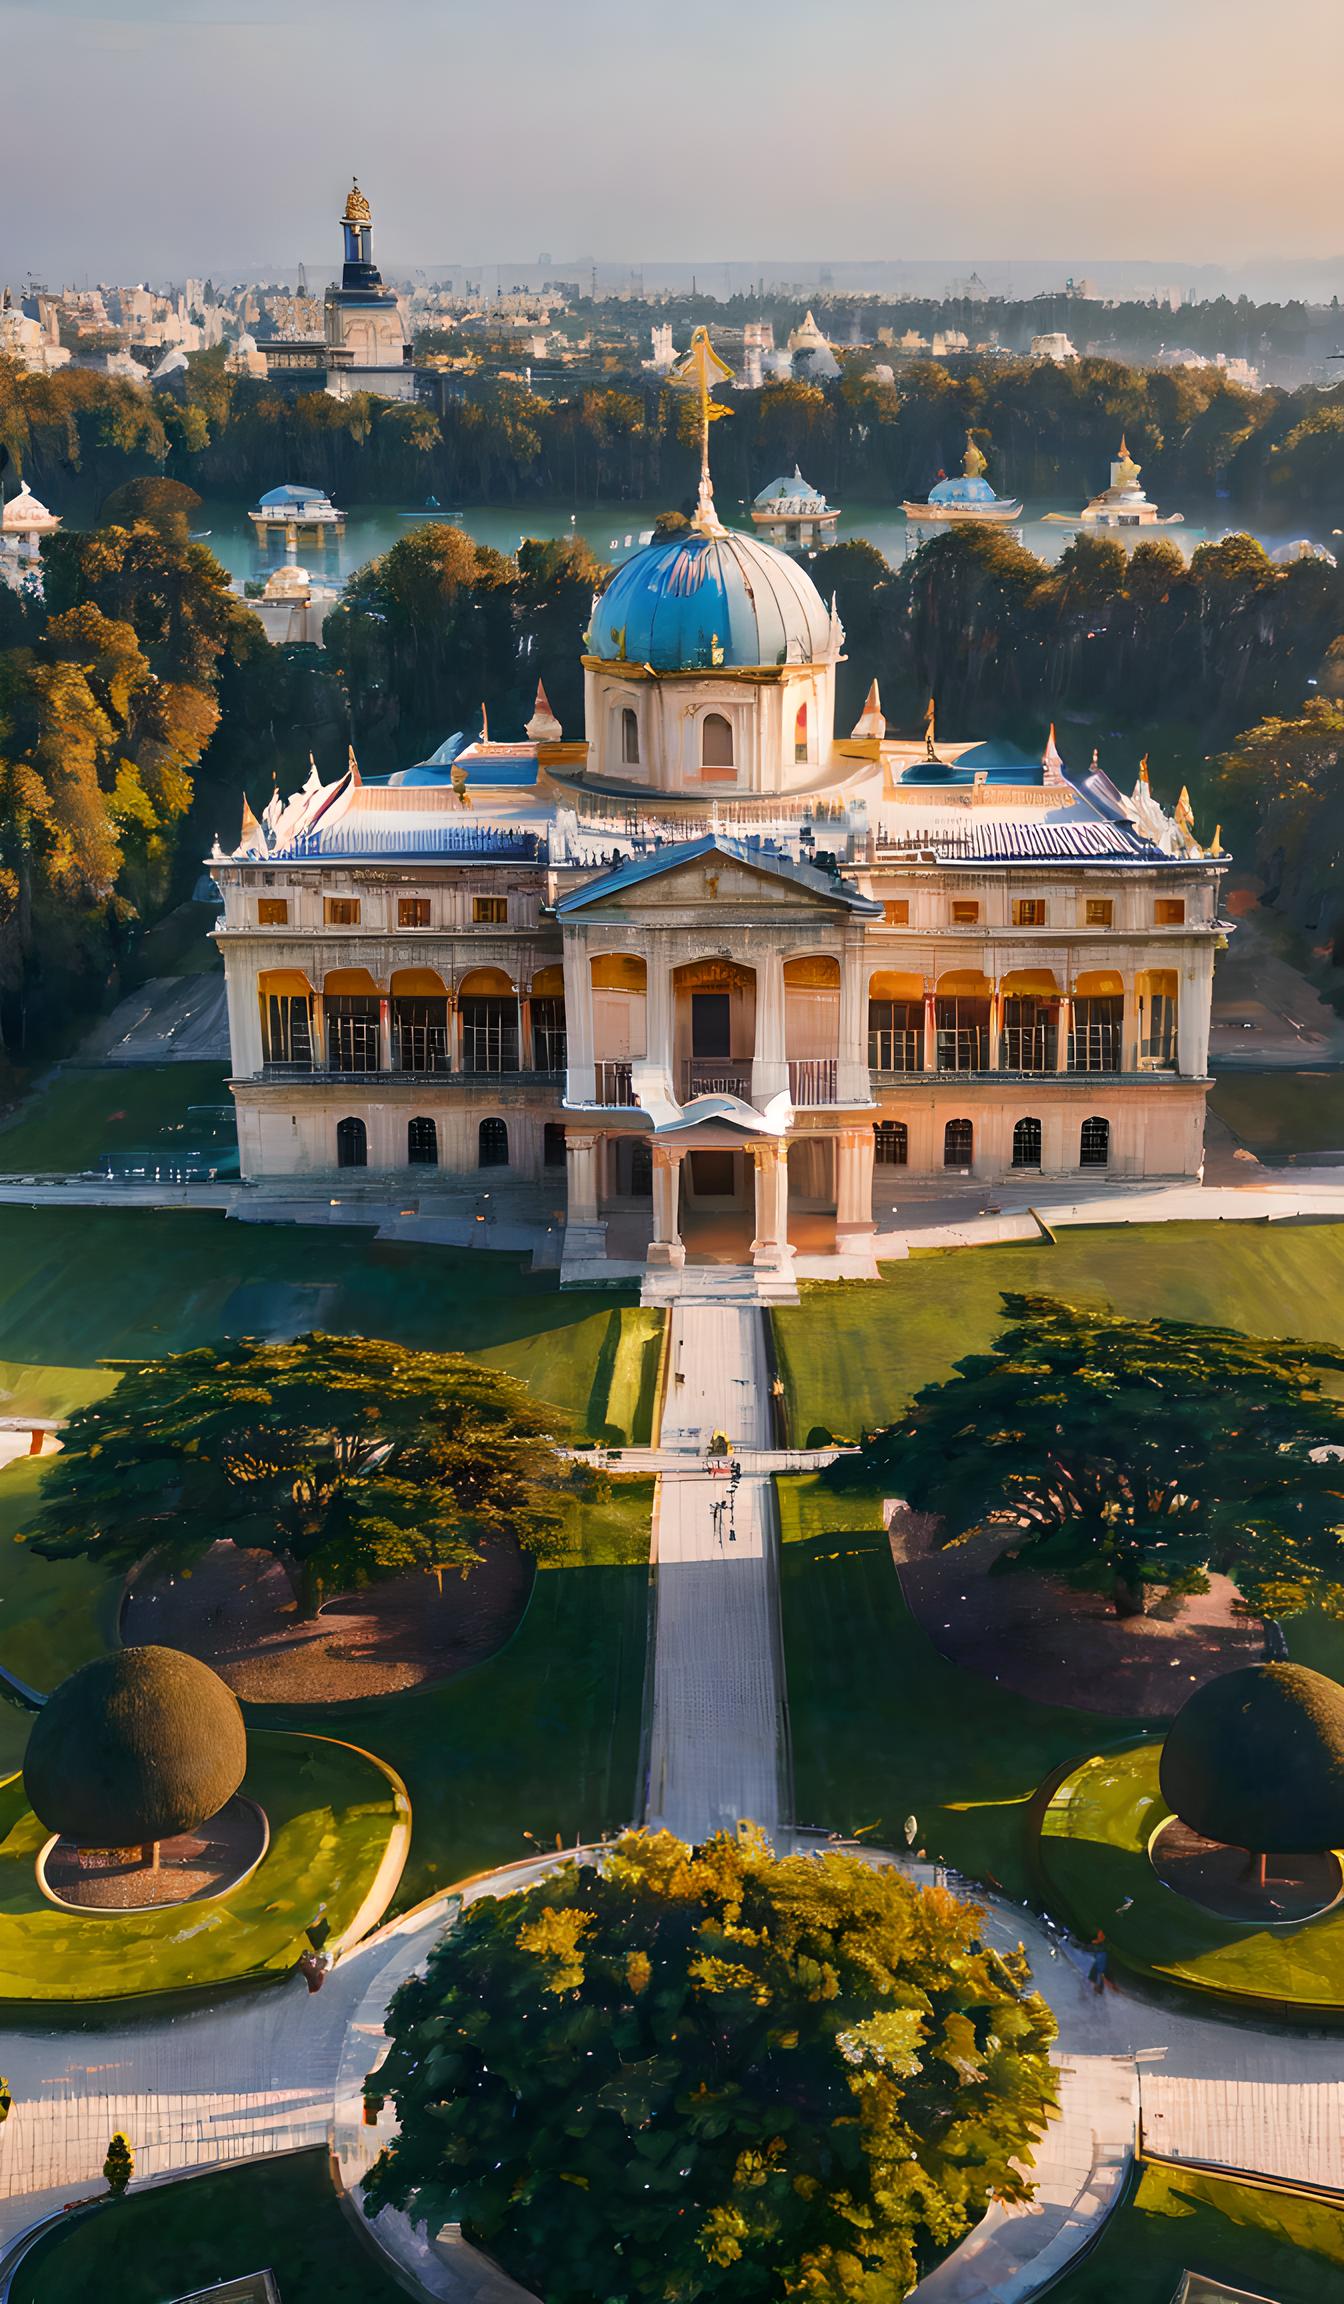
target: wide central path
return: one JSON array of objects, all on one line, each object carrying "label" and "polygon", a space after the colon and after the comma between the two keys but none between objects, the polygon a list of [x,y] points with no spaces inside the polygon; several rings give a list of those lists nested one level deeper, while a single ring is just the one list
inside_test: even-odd
[{"label": "wide central path", "polygon": [[[768,1381],[761,1310],[755,1305],[689,1303],[673,1306],[654,1540],[655,1633],[645,1809],[647,1820],[693,1842],[746,1818],[774,1833],[787,1814],[777,1592],[777,1536],[773,1481],[756,1463],[769,1438]],[[706,1460],[706,1444],[717,1431],[746,1455],[736,1483]]]}]

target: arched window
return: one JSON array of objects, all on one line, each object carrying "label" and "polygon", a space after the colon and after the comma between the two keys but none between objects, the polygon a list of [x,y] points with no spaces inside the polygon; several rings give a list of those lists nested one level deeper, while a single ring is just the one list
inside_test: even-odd
[{"label": "arched window", "polygon": [[416,1117],[409,1120],[407,1135],[407,1155],[409,1164],[437,1166],[439,1157],[436,1121],[431,1117]]},{"label": "arched window", "polygon": [[795,720],[794,753],[795,764],[807,763],[808,755],[808,712],[806,702],[799,706]]},{"label": "arched window", "polygon": [[491,1117],[482,1120],[479,1125],[478,1136],[478,1167],[483,1168],[507,1166],[509,1159],[508,1130],[503,1118]]},{"label": "arched window", "polygon": [[968,1118],[956,1118],[948,1121],[945,1126],[944,1137],[944,1165],[949,1168],[970,1167],[973,1159],[973,1122]]},{"label": "arched window", "polygon": [[634,709],[627,707],[621,713],[621,754],[623,765],[638,765],[640,761],[640,750],[638,717]]},{"label": "arched window", "polygon": [[364,1168],[367,1164],[367,1130],[363,1119],[348,1116],[339,1122],[337,1128],[337,1163],[339,1168]]},{"label": "arched window", "polygon": [[731,769],[734,764],[733,730],[730,720],[720,712],[709,712],[704,717],[701,730],[701,764],[706,769]]},{"label": "arched window", "polygon": [[1042,1156],[1042,1124],[1038,1118],[1022,1118],[1014,1126],[1012,1146],[1012,1165],[1015,1169],[1040,1167]]},{"label": "arched window", "polygon": [[1080,1165],[1107,1166],[1109,1158],[1110,1123],[1105,1117],[1093,1116],[1083,1122],[1080,1133]]},{"label": "arched window", "polygon": [[563,1123],[545,1123],[543,1138],[543,1166],[548,1169],[563,1169],[566,1164],[566,1130]]},{"label": "arched window", "polygon": [[886,1120],[875,1124],[875,1156],[877,1164],[903,1166],[908,1164],[908,1125],[899,1121]]}]

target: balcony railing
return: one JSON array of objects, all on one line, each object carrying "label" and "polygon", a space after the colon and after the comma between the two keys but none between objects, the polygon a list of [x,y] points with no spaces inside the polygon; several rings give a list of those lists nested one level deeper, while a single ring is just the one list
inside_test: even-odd
[{"label": "balcony railing", "polygon": [[940,1027],[937,1033],[937,1062],[939,1071],[981,1071],[989,1069],[989,1033],[987,1025],[986,1026]]},{"label": "balcony railing", "polygon": [[746,1100],[750,1096],[751,1065],[726,1058],[693,1058],[682,1060],[682,1100],[702,1094],[727,1094]]},{"label": "balcony railing", "polygon": [[886,1073],[907,1073],[921,1070],[923,1059],[923,1032],[913,1028],[876,1028],[869,1031],[869,1066],[871,1070]]},{"label": "balcony railing", "polygon": [[632,1078],[632,1063],[628,1060],[600,1060],[595,1065],[596,1102],[605,1107],[635,1107]]},{"label": "balcony railing", "polygon": [[790,1060],[788,1066],[791,1099],[794,1105],[804,1107],[834,1104],[837,1100],[838,1063],[835,1058]]},{"label": "balcony railing", "polygon": [[1068,1068],[1070,1072],[1117,1072],[1121,1069],[1122,1031],[1118,1024],[1099,1023],[1073,1029],[1068,1036]]},{"label": "balcony railing", "polygon": [[393,1038],[394,1065],[402,1071],[424,1075],[446,1073],[451,1070],[451,1059],[446,1026],[402,1025],[394,1029]]},{"label": "balcony railing", "polygon": [[1042,1022],[1024,1026],[1006,1026],[1002,1031],[1000,1045],[1000,1070],[1019,1073],[1052,1072],[1056,1067],[1056,1044],[1054,1027]]}]

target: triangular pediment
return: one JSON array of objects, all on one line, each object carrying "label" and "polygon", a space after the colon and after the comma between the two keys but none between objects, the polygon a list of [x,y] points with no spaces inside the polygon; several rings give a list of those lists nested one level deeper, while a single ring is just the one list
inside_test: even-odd
[{"label": "triangular pediment", "polygon": [[881,906],[815,867],[714,835],[703,840],[671,846],[630,860],[566,895],[556,907],[561,919],[584,913],[628,914],[671,905],[714,909],[761,906],[777,911],[782,903],[800,910],[880,915]]}]

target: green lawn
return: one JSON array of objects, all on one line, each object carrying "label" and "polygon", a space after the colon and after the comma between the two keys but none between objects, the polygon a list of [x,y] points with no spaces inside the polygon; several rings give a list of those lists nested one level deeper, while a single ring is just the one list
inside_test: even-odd
[{"label": "green lawn", "polygon": [[1344,1151],[1344,1070],[1313,1072],[1225,1073],[1216,1079],[1209,1098],[1210,1108],[1250,1150],[1270,1158],[1292,1152],[1307,1154]]},{"label": "green lawn", "polygon": [[1025,1806],[1043,1777],[1063,1760],[1092,1748],[1109,1726],[1092,1715],[1031,1703],[942,1659],[907,1610],[880,1517],[880,1498],[847,1493],[836,1498],[813,1476],[780,1480],[782,1607],[797,1815],[803,1823],[850,1831],[860,1828],[876,1843],[901,1844],[904,1817],[915,1814],[922,1846],[975,1877],[994,1876],[1013,1896],[1025,1896],[1031,1887]]},{"label": "green lawn", "polygon": [[1157,1784],[1161,1742],[1149,1739],[1092,1757],[1058,1788],[1043,1819],[1040,1848],[1044,1870],[1079,1934],[1090,1937],[1097,1927],[1104,1927],[1116,1958],[1141,1972],[1174,1982],[1336,2011],[1344,2001],[1344,1913],[1334,1912],[1295,1927],[1256,1928],[1244,1921],[1223,1921],[1165,1887],[1152,1869],[1146,1849],[1154,1829],[1169,1812]]},{"label": "green lawn", "polygon": [[1108,2219],[1098,2245],[1086,2262],[1049,2291],[1054,2304],[1169,2304],[1186,2269],[1287,2304],[1333,2304],[1344,2289],[1344,2208],[1232,2179],[1145,2162],[1134,2197]]},{"label": "green lawn", "polygon": [[383,1770],[344,1745],[250,1728],[246,1791],[265,1808],[272,1832],[267,1855],[249,1879],[219,1898],[143,1914],[73,1914],[49,1904],[37,1886],[33,1864],[47,1835],[27,1805],[19,1777],[0,1788],[0,2000],[73,2002],[201,1987],[231,1977],[288,1971],[303,1948],[303,1932],[323,1904],[336,1935],[351,1923],[371,1887],[396,1817],[393,1789]]},{"label": "green lawn", "polygon": [[114,1643],[123,1577],[84,1559],[45,1560],[14,1540],[31,1522],[39,1491],[41,1461],[24,1458],[0,1471],[0,1662],[31,1686],[46,1693],[78,1666]]},{"label": "green lawn", "polygon": [[41,2242],[18,2271],[9,2294],[15,2304],[153,2304],[262,2269],[273,2271],[283,2304],[403,2304],[403,2292],[361,2242],[335,2197],[322,2148],[129,2194]]},{"label": "green lawn", "polygon": [[[191,1106],[228,1106],[227,1067],[218,1064],[186,1062],[155,1066],[65,1070],[27,1097],[13,1116],[0,1123],[0,1174],[80,1174],[109,1151],[202,1144],[212,1142],[210,1120],[191,1113]],[[230,1125],[218,1137],[221,1147],[236,1145],[236,1133]]]},{"label": "green lawn", "polygon": [[886,1265],[878,1282],[801,1283],[799,1306],[773,1310],[792,1438],[801,1443],[816,1424],[846,1436],[892,1419],[920,1386],[945,1377],[959,1358],[985,1347],[1003,1323],[999,1295],[1006,1290],[1040,1291],[1082,1304],[1106,1304],[1135,1317],[1170,1316],[1270,1335],[1328,1338],[1337,1335],[1344,1292],[1344,1223],[1296,1225],[1194,1223],[1061,1229],[1056,1246],[1045,1241],[916,1253],[906,1262]]},{"label": "green lawn", "polygon": [[582,1564],[545,1569],[536,1577],[526,1614],[509,1643],[496,1656],[436,1688],[329,1709],[254,1715],[344,1736],[385,1758],[405,1780],[413,1804],[412,1850],[396,1903],[401,1909],[472,1873],[528,1854],[527,1831],[549,1846],[558,1832],[566,1844],[626,1824],[642,1810],[638,1774],[647,1619],[652,1483],[634,1479],[616,1484],[611,1502],[586,1509],[581,1521]]}]

